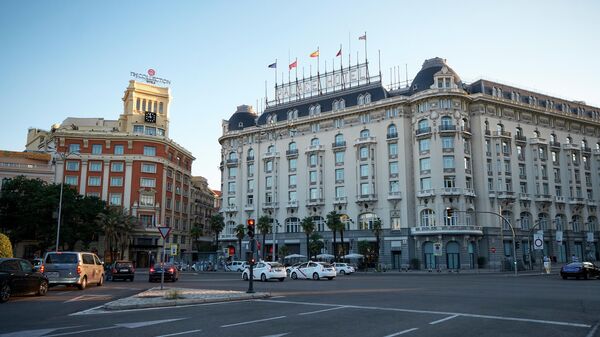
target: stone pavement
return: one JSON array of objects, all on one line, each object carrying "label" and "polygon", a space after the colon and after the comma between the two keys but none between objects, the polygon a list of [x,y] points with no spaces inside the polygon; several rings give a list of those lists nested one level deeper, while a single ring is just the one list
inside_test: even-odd
[{"label": "stone pavement", "polygon": [[118,310],[146,308],[178,306],[202,303],[208,303],[232,301],[245,300],[260,298],[268,298],[270,294],[262,292],[258,292],[250,294],[238,291],[198,289],[192,289],[172,287],[164,287],[161,291],[159,286],[132,296],[107,303],[103,305],[103,310]]}]

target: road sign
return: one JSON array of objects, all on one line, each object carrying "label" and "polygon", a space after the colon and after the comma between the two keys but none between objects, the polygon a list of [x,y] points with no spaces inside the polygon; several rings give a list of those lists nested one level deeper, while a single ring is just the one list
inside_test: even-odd
[{"label": "road sign", "polygon": [[493,253],[496,253],[496,249],[497,248],[493,247],[489,250]]},{"label": "road sign", "polygon": [[533,245],[535,250],[543,250],[543,235],[539,233],[535,233],[534,236]]},{"label": "road sign", "polygon": [[170,227],[158,227],[158,229],[160,233],[164,240],[167,236],[168,238],[169,232],[170,234],[171,229]]},{"label": "road sign", "polygon": [[442,256],[442,243],[440,242],[436,242],[433,244],[434,256]]}]

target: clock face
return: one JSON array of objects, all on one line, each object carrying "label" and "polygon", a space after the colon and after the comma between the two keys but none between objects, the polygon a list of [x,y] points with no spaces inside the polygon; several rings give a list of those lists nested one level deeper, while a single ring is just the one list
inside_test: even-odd
[{"label": "clock face", "polygon": [[145,122],[150,123],[156,123],[156,113],[152,112],[146,112],[145,115]]}]

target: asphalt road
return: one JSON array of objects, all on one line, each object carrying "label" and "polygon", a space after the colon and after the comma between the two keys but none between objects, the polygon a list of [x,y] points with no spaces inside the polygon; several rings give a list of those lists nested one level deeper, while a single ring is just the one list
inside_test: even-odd
[{"label": "asphalt road", "polygon": [[[115,313],[90,314],[90,309],[112,300],[128,296],[157,285],[147,283],[144,275],[139,275],[135,282],[109,282],[103,287],[92,286],[83,291],[61,287],[53,288],[46,297],[27,296],[14,298],[0,306],[0,337],[13,336],[102,336],[120,334],[128,336],[242,336],[246,337],[275,336],[466,336],[565,336],[600,337],[600,280],[562,280],[556,275],[526,275],[515,277],[509,274],[427,274],[389,272],[341,276],[331,281],[293,280],[254,283],[256,291],[266,291],[272,294],[271,299],[198,305],[184,307],[132,310]],[[237,290],[245,291],[249,285],[236,273],[184,273],[175,285],[180,287]]]}]

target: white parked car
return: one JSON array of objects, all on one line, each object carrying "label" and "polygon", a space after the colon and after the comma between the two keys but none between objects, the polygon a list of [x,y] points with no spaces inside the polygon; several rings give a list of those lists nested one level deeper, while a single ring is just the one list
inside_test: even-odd
[{"label": "white parked car", "polygon": [[332,265],[328,263],[322,262],[316,262],[310,261],[302,264],[292,269],[290,275],[292,279],[309,279],[318,280],[321,278],[326,278],[331,281],[336,275],[336,271]]},{"label": "white parked car", "polygon": [[[253,279],[257,280],[259,279],[264,282],[265,282],[271,279],[277,279],[281,282],[285,281],[286,276],[286,272],[284,266],[277,262],[268,262],[260,261],[254,266],[253,271]],[[247,266],[242,273],[242,279],[246,281],[249,279],[250,272]]]},{"label": "white parked car", "polygon": [[355,271],[354,267],[349,265],[346,263],[333,263],[333,267],[335,268],[337,274],[345,275],[354,273]]},{"label": "white parked car", "polygon": [[246,268],[247,264],[247,262],[243,261],[231,261],[225,265],[225,271],[230,271],[241,272]]},{"label": "white parked car", "polygon": [[304,263],[307,263],[305,262],[300,262],[296,263],[290,266],[286,267],[286,272],[287,276],[290,276],[291,270],[299,266]]}]

